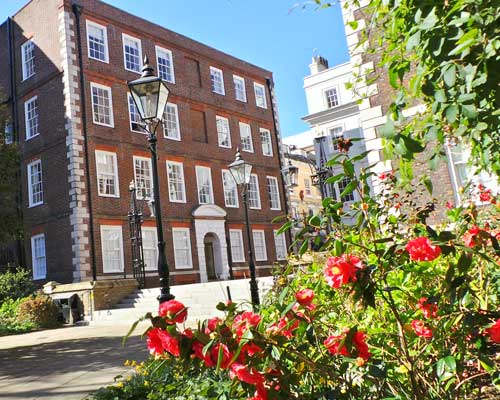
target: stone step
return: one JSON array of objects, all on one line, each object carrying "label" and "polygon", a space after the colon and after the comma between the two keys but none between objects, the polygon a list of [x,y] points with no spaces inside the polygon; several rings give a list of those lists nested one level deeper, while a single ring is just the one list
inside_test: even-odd
[{"label": "stone step", "polygon": [[[227,293],[226,286],[230,286],[232,301],[237,302],[247,302],[250,298],[249,279],[193,284],[171,287],[171,293],[188,308],[188,315],[187,326],[195,326],[198,320],[203,320],[217,316],[223,316],[222,312],[216,310],[216,305],[220,302],[227,302]],[[95,311],[90,325],[131,324],[149,312],[156,316],[158,308],[157,296],[161,293],[159,288],[153,288],[139,290],[123,299],[118,305],[111,309]],[[263,278],[258,278],[259,290],[262,297],[272,286],[272,276]]]}]

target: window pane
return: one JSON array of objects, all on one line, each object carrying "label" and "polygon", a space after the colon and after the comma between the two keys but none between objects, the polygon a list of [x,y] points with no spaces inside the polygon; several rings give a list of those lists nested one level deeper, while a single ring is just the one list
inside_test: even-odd
[{"label": "window pane", "polygon": [[267,254],[265,242],[265,236],[263,231],[253,231],[253,237],[255,253],[255,257],[256,261],[263,261],[267,260]]},{"label": "window pane", "polygon": [[165,80],[170,82],[174,82],[173,65],[172,60],[172,56],[170,52],[157,48],[157,58],[158,72],[160,77]]},{"label": "window pane", "polygon": [[134,157],[134,171],[136,188],[137,198],[141,199],[143,198],[150,199],[152,194],[152,186],[151,165],[151,161],[148,159],[138,158]]},{"label": "window pane", "polygon": [[332,151],[338,151],[339,149],[338,142],[339,140],[344,138],[343,132],[343,128],[340,126],[329,129],[329,132],[331,140],[330,142]]},{"label": "window pane", "polygon": [[141,118],[133,99],[129,94],[128,98],[129,108],[129,114],[131,126],[131,130],[138,132],[145,133],[146,133],[145,129],[143,128],[141,124],[142,124]]},{"label": "window pane", "polygon": [[22,60],[23,80],[27,79],[35,74],[35,63],[34,48],[34,44],[32,40],[30,40],[23,44],[21,48],[22,56]]},{"label": "window pane", "polygon": [[185,187],[183,171],[183,165],[179,163],[167,162],[167,167],[169,190],[169,197],[170,201],[177,202],[186,202],[185,193]]},{"label": "window pane", "polygon": [[260,204],[260,196],[257,176],[255,175],[251,175],[248,190],[248,199],[250,208],[253,208],[260,209],[261,205]]},{"label": "window pane", "polygon": [[277,260],[282,260],[286,259],[287,255],[286,241],[285,236],[284,234],[276,235],[277,231],[275,229],[274,234],[275,246],[276,252],[276,256]]},{"label": "window pane", "polygon": [[245,260],[244,250],[243,247],[242,234],[241,230],[230,230],[230,236],[231,254],[233,262],[244,262]]},{"label": "window pane", "polygon": [[265,90],[264,86],[256,83],[254,83],[254,90],[256,101],[256,105],[259,107],[263,108],[267,108],[267,104]]},{"label": "window pane", "polygon": [[180,132],[178,118],[178,112],[177,105],[169,103],[165,106],[163,125],[164,131],[164,136],[168,138],[175,139],[180,139]]},{"label": "window pane", "polygon": [[234,87],[235,91],[235,99],[243,102],[246,102],[246,95],[245,82],[243,78],[237,76],[233,76]]},{"label": "window pane", "polygon": [[100,195],[118,197],[118,183],[116,171],[116,155],[113,153],[108,153],[96,151],[96,162],[98,185],[98,194]]},{"label": "window pane", "polygon": [[31,241],[32,249],[32,259],[33,279],[44,279],[46,276],[46,264],[45,241],[45,237],[43,234],[32,237]]},{"label": "window pane", "polygon": [[192,266],[191,251],[190,244],[189,229],[175,229],[174,227],[173,232],[174,254],[176,268],[191,268]]},{"label": "window pane", "polygon": [[267,181],[269,197],[270,201],[270,208],[273,209],[278,210],[281,208],[280,205],[279,191],[278,186],[278,182],[276,178],[272,177],[267,177]]},{"label": "window pane", "polygon": [[143,228],[142,233],[142,240],[144,257],[145,269],[148,270],[157,270],[158,255],[157,238],[155,229],[147,229]]},{"label": "window pane", "polygon": [[[344,191],[347,186],[351,181],[350,179],[346,177],[346,178],[343,179],[338,183],[339,195]],[[350,192],[352,193],[346,194],[347,195],[341,197],[341,201],[344,202],[354,201],[354,192]]]},{"label": "window pane", "polygon": [[122,228],[118,226],[101,226],[101,240],[102,252],[103,272],[122,272],[123,270],[122,238]]},{"label": "window pane", "polygon": [[111,91],[109,88],[105,88],[92,85],[92,97],[93,119],[95,123],[110,126],[112,125],[112,116],[111,103]]},{"label": "window pane", "polygon": [[123,39],[124,50],[125,64],[125,68],[132,71],[139,72],[141,71],[142,64],[141,63],[141,54],[140,41],[124,36]]},{"label": "window pane", "polygon": [[260,132],[261,141],[262,145],[262,150],[263,154],[267,156],[271,156],[273,155],[272,146],[271,135],[269,130],[265,129],[261,129]]},{"label": "window pane", "polygon": [[196,171],[198,190],[199,204],[213,204],[212,184],[211,179],[211,173],[210,168],[197,166]]},{"label": "window pane", "polygon": [[236,183],[233,178],[229,171],[223,169],[222,174],[224,191],[225,205],[229,207],[238,207],[238,195]]},{"label": "window pane", "polygon": [[212,91],[219,94],[224,94],[224,87],[222,71],[219,70],[212,67],[210,69],[211,83]]},{"label": "window pane", "polygon": [[240,129],[240,133],[241,143],[242,150],[249,152],[253,152],[253,143],[251,133],[251,128],[249,124],[244,123],[240,122],[239,125]]},{"label": "window pane", "polygon": [[43,203],[43,191],[42,172],[42,168],[41,161],[39,160],[28,165],[28,173],[29,205],[34,206]]},{"label": "window pane", "polygon": [[227,118],[217,116],[216,119],[216,123],[218,135],[218,140],[219,146],[228,148],[231,147],[230,131],[229,126],[229,122]]},{"label": "window pane", "polygon": [[91,24],[87,24],[87,30],[89,53],[89,57],[105,62],[107,62],[107,56],[106,45],[107,47],[105,29],[101,27]]},{"label": "window pane", "polygon": [[25,103],[25,110],[26,132],[26,139],[29,139],[39,134],[39,115],[38,98],[36,97],[29,100]]},{"label": "window pane", "polygon": [[330,108],[334,107],[339,105],[339,101],[338,97],[337,90],[336,88],[333,88],[326,90],[325,93],[327,103],[327,107]]}]

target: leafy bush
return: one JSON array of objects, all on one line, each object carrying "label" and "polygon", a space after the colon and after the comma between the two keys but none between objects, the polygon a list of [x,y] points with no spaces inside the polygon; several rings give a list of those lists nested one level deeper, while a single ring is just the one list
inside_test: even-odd
[{"label": "leafy bush", "polygon": [[58,315],[59,311],[57,306],[49,296],[36,296],[38,297],[29,298],[25,300],[18,306],[17,317],[20,322],[32,323],[35,328],[52,328],[60,325],[60,321],[58,321]]},{"label": "leafy bush", "polygon": [[0,304],[4,303],[8,299],[19,299],[28,296],[34,292],[34,286],[29,271],[21,268],[16,269],[11,271],[10,270],[0,274]]},{"label": "leafy bush", "polygon": [[[309,217],[300,223],[295,245],[303,253],[315,241],[314,233],[328,228],[330,232],[322,243],[327,252],[314,254],[312,264],[290,264],[276,279],[278,285],[264,304],[248,312],[248,306],[231,303],[217,306],[227,314],[224,319],[214,318],[199,324],[198,329],[183,329],[178,325],[186,320],[186,308],[175,300],[161,304],[157,316],[147,315],[153,324],[147,333],[147,347],[160,360],[178,359],[177,369],[188,376],[202,369],[221,378],[215,387],[224,387],[229,376],[234,383],[225,387],[225,398],[240,398],[244,393],[250,400],[321,399],[349,400],[402,399],[421,400],[496,399],[500,393],[500,243],[500,207],[496,195],[482,186],[477,187],[475,200],[489,205],[478,208],[473,200],[457,207],[448,203],[447,221],[435,227],[425,223],[433,207],[419,208],[414,206],[412,196],[396,185],[396,176],[386,173],[379,176],[381,192],[374,198],[366,181],[374,175],[367,169],[356,172],[353,162],[360,161],[341,153],[329,163],[344,173],[332,177],[331,182],[348,177],[351,183],[344,190],[342,197],[356,190],[359,201],[346,205],[331,198],[324,201],[325,215]],[[290,220],[282,229],[290,228],[296,223]]]},{"label": "leafy bush", "polygon": [[4,303],[0,305],[0,335],[11,334],[15,334],[27,332],[33,330],[33,323],[29,322],[20,322],[17,318],[17,314],[19,306],[26,299],[16,299],[18,300],[7,299]]},{"label": "leafy bush", "polygon": [[[131,362],[136,369],[135,373],[125,378],[117,377],[118,383],[104,388],[89,396],[89,400],[192,400],[213,399],[229,399],[226,394],[230,392],[231,381],[225,373],[221,371],[217,373],[211,370],[193,368],[187,371],[173,358],[167,357],[161,360],[152,358],[144,363],[138,364]],[[241,400],[245,398],[241,392],[239,397],[231,397],[231,400]]]}]

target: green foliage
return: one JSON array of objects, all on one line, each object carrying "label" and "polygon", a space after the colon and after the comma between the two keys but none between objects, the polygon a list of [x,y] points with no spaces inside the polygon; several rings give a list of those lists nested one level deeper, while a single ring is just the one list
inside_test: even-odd
[{"label": "green foliage", "polygon": [[15,300],[11,299],[6,299],[0,306],[0,336],[10,334],[17,334],[27,332],[33,330],[33,324],[30,322],[20,322],[17,318],[17,314],[19,306],[26,299],[19,299]]},{"label": "green foliage", "polygon": [[21,268],[18,268],[14,270],[9,270],[1,274],[0,275],[0,305],[8,299],[18,299],[26,297],[34,292],[34,286],[29,271]]},{"label": "green foliage", "polygon": [[59,311],[57,306],[50,297],[41,295],[39,296],[27,299],[20,304],[17,311],[17,318],[20,322],[31,323],[36,328],[53,328],[61,325],[58,319],[58,315]]},{"label": "green foliage", "polygon": [[[393,142],[391,158],[400,156],[409,160],[426,148],[430,150],[430,159],[442,158],[441,147],[434,144],[464,143],[471,147],[471,163],[478,168],[500,176],[500,49],[500,21],[499,4],[497,0],[449,0],[441,1],[403,0],[372,0],[363,13],[373,20],[368,24],[359,46],[365,46],[368,40],[370,50],[381,54],[381,67],[387,68],[390,82],[395,91],[394,100],[390,107],[389,124],[392,128],[385,127],[384,136]],[[403,109],[419,103],[425,105],[425,111],[418,117],[408,120],[402,114]],[[347,1],[346,6],[357,2]]]},{"label": "green foliage", "polygon": [[218,374],[211,370],[187,369],[185,365],[180,365],[174,358],[156,359],[152,358],[147,361],[138,365],[133,362],[136,372],[126,378],[118,377],[116,384],[103,388],[90,396],[87,400],[197,400],[212,399],[243,400],[242,395],[235,397],[227,397],[232,383],[225,373]]}]

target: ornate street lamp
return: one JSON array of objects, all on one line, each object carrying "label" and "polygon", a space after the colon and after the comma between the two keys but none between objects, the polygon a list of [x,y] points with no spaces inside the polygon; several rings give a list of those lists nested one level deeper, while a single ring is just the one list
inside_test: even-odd
[{"label": "ornate street lamp", "polygon": [[256,275],[250,226],[249,222],[248,207],[248,189],[251,175],[252,165],[242,159],[239,150],[237,150],[236,157],[234,161],[228,166],[230,172],[237,185],[241,189],[244,206],[248,244],[248,249],[250,277],[250,286],[251,298],[254,308],[260,304],[257,281],[256,280]]},{"label": "ornate street lamp", "polygon": [[137,202],[137,189],[133,180],[129,186],[129,191],[131,195],[130,202],[130,207],[128,215],[129,221],[129,227],[131,244],[133,277],[138,281],[140,289],[145,286],[145,272],[144,255],[142,239],[143,208],[144,201]]},{"label": "ornate street lamp", "polygon": [[144,59],[144,66],[142,70],[142,75],[139,79],[128,82],[128,86],[138,112],[145,125],[148,136],[148,141],[151,154],[153,182],[154,206],[154,212],[156,219],[156,224],[158,244],[158,271],[161,289],[161,293],[157,300],[161,303],[175,298],[170,292],[169,281],[169,269],[165,253],[165,243],[163,235],[158,177],[157,154],[156,148],[157,140],[156,131],[158,127],[162,122],[164,110],[168,101],[169,90],[164,80],[153,75],[154,70],[149,64],[147,56]]},{"label": "ornate street lamp", "polygon": [[286,187],[291,190],[295,187],[298,186],[297,179],[298,171],[298,167],[294,166],[291,161],[292,160],[288,160],[288,164],[284,167],[283,167],[281,172],[282,172]]}]

